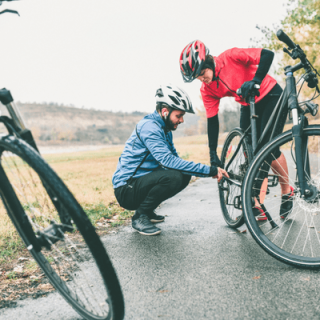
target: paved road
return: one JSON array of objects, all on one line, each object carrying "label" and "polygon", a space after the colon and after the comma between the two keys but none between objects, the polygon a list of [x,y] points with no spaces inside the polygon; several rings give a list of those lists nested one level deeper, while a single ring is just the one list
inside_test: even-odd
[{"label": "paved road", "polygon": [[[218,198],[218,191],[216,181],[211,179],[199,179],[180,194],[164,203],[157,213],[168,215],[165,223],[159,224],[163,231],[159,236],[149,237],[139,235],[129,227],[123,227],[115,234],[107,236],[103,240],[116,268],[123,289],[126,306],[126,320],[133,319],[250,319],[320,319],[320,272],[296,269],[277,261],[266,254],[254,241],[249,234],[235,232],[226,226],[221,213]],[[17,308],[0,310],[0,319],[47,319],[61,319],[72,320],[80,318],[57,294],[52,294],[45,298],[20,301]]]}]

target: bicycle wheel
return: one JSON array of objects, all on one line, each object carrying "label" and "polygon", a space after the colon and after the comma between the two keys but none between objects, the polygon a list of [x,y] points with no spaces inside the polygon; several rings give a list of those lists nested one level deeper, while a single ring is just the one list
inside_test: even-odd
[{"label": "bicycle wheel", "polygon": [[[249,168],[243,181],[243,201],[245,221],[253,237],[266,252],[281,261],[298,267],[311,268],[320,268],[320,262],[320,160],[318,156],[320,149],[320,126],[308,126],[303,131],[303,137],[305,144],[304,153],[308,155],[305,162],[305,169],[308,185],[313,195],[305,199],[301,198],[299,192],[297,174],[295,163],[295,147],[291,130],[280,135],[263,147],[253,161]],[[273,172],[278,178],[278,183],[269,183],[269,194],[265,196],[263,210],[269,218],[265,221],[256,221],[252,208],[252,199],[259,192],[256,187],[266,174]],[[294,190],[290,198],[282,198],[281,184],[287,185],[287,181]],[[286,208],[286,201],[291,201],[288,211],[280,216],[280,208]],[[281,157],[275,158],[276,147],[280,149],[286,160]],[[287,162],[288,174],[284,174],[286,165]]]},{"label": "bicycle wheel", "polygon": [[[81,316],[87,319],[123,319],[124,313],[124,302],[120,286],[115,272],[104,247],[93,226],[81,207],[61,180],[37,152],[23,141],[10,136],[0,139],[0,167],[3,178],[0,182],[2,199],[14,224],[35,260],[49,279],[51,283]],[[41,240],[42,246],[39,251],[34,244],[34,234],[37,234],[38,244]],[[23,222],[23,217],[28,220]]]},{"label": "bicycle wheel", "polygon": [[[252,159],[252,149],[246,138],[242,140],[242,144],[237,154],[233,160],[232,158],[239,144],[240,139],[243,135],[243,131],[239,128],[234,128],[228,135],[224,144],[221,156],[221,161],[225,169],[231,160],[233,161],[229,164],[228,171],[230,177],[242,183],[245,173]],[[244,219],[241,207],[241,188],[235,184],[232,184],[224,179],[218,184],[219,188],[220,203],[223,216],[228,225],[233,228],[237,228],[244,224]]]}]

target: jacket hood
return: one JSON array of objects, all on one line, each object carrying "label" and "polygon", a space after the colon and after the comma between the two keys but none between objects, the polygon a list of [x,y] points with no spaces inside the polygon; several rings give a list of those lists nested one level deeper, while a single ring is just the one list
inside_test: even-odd
[{"label": "jacket hood", "polygon": [[166,126],[163,120],[156,110],[153,113],[149,114],[143,118],[146,119],[150,119],[156,121],[160,124],[163,129],[167,128],[166,127]]}]

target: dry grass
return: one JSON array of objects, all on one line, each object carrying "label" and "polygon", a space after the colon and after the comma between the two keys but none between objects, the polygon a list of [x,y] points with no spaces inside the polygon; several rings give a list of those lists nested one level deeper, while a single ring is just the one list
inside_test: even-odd
[{"label": "dry grass", "polygon": [[[196,135],[194,136],[181,137],[174,139],[174,143],[180,157],[184,159],[198,163],[198,162],[209,165],[210,159],[209,160],[208,135]],[[228,133],[220,133],[219,137],[218,146],[218,154],[220,155],[223,144]]]},{"label": "dry grass", "polygon": [[194,144],[201,145],[208,145],[208,139],[207,135],[196,135],[192,136],[189,136],[174,138],[173,139],[175,146],[183,144],[194,145]]},{"label": "dry grass", "polygon": [[181,137],[174,140],[175,146],[178,153],[180,157],[186,160],[191,161],[198,163],[200,162],[204,164],[209,164],[209,158],[208,145],[206,141],[208,138],[202,135],[200,136]]},{"label": "dry grass", "polygon": [[80,204],[85,205],[85,204],[102,203],[108,204],[109,203],[115,201],[112,184],[112,176],[115,171],[119,158],[123,149],[122,145],[94,151],[80,152],[65,154],[44,155],[45,159],[58,174],[66,184],[76,197]]}]

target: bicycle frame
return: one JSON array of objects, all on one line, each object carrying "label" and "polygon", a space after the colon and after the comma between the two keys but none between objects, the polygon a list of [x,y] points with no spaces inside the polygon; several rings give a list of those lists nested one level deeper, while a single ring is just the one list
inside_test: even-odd
[{"label": "bicycle frame", "polygon": [[234,158],[235,158],[241,147],[243,139],[245,139],[249,134],[251,128],[254,128],[251,131],[252,140],[253,154],[255,155],[261,146],[263,140],[273,125],[272,132],[269,141],[281,132],[276,131],[276,127],[280,120],[278,116],[280,113],[280,116],[287,107],[288,99],[286,93],[287,89],[285,88],[279,99],[275,108],[272,113],[268,122],[258,142],[257,137],[256,122],[257,116],[255,113],[255,96],[251,96],[249,99],[250,105],[250,117],[251,125],[247,128],[239,142],[239,143],[232,157],[228,163],[225,169],[227,171]]},{"label": "bicycle frame", "polygon": [[[293,122],[292,132],[295,145],[295,156],[297,168],[299,188],[298,189],[302,197],[308,196],[312,192],[308,188],[306,177],[306,174],[310,175],[309,157],[306,149],[307,141],[304,141],[302,135],[303,127],[308,124],[306,116],[300,115],[300,122],[299,119],[299,107],[298,103],[295,79],[292,73],[302,68],[301,64],[296,65],[285,69],[286,81],[286,86],[280,97],[278,102],[267,123],[267,124],[258,141],[257,140],[257,134],[256,123],[257,117],[255,111],[255,97],[251,96],[249,100],[250,104],[251,126],[245,131],[244,135],[241,139],[237,148],[232,158],[228,164],[226,170],[232,162],[236,155],[239,151],[243,140],[249,133],[249,129],[251,128],[253,154],[255,155],[262,145],[262,142],[270,130],[272,130],[269,140],[270,141],[276,136],[281,133],[282,129],[281,120],[284,124],[283,117],[290,111],[292,112]],[[300,151],[306,150],[305,155]]]},{"label": "bicycle frame", "polygon": [[[272,127],[272,131],[270,137],[268,141],[272,140],[275,136],[279,134],[281,130],[278,129],[278,125],[281,119],[279,116],[280,115],[284,114],[285,109],[287,109],[288,105],[288,96],[287,92],[288,90],[286,86],[281,95],[267,123],[265,128],[257,142],[257,138],[256,121],[257,117],[255,113],[255,102],[254,97],[250,97],[251,124],[252,132],[252,140],[253,154],[255,155],[262,145],[262,142]],[[288,113],[286,111],[285,115]]]}]

